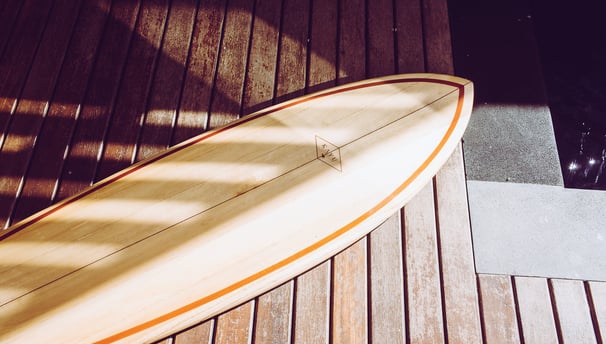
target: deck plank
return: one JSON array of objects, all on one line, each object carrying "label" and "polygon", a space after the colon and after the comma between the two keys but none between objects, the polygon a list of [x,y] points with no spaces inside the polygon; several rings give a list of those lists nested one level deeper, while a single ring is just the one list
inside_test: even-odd
[{"label": "deck plank", "polygon": [[435,73],[454,74],[454,69],[453,58],[448,15],[447,1],[441,0],[422,0],[422,7],[423,38],[424,38],[426,70]]},{"label": "deck plank", "polygon": [[[68,16],[68,10],[61,2],[53,8],[48,1],[39,3],[25,2],[25,16],[18,24],[8,44],[11,48],[0,65],[0,127],[0,214],[0,228],[7,228],[10,224],[15,202],[19,194],[34,143],[46,114],[46,104],[51,96],[55,81],[60,68],[63,54],[61,47],[66,44],[67,39],[57,39],[57,49],[53,47],[51,39],[53,33],[61,33],[61,29],[68,30],[67,25],[62,25],[63,15]],[[60,16],[47,25],[48,19],[53,15]],[[74,18],[66,17],[66,22]]]},{"label": "deck plank", "polygon": [[594,326],[596,329],[596,335],[601,339],[602,343],[606,343],[606,282],[589,281],[588,285],[591,296],[592,304],[592,308],[594,312],[595,316],[595,321]]},{"label": "deck plank", "polygon": [[311,28],[309,50],[309,67],[307,88],[307,92],[310,93],[331,87],[336,85],[337,43],[337,27],[338,23],[337,18],[338,2],[334,0],[312,0]]},{"label": "deck plank", "polygon": [[395,49],[397,73],[411,73],[425,70],[424,53],[424,43],[421,10],[421,3],[402,0],[396,0],[394,10]]},{"label": "deck plank", "polygon": [[554,317],[547,280],[545,278],[525,277],[515,277],[514,279],[517,298],[518,300],[523,339],[525,343],[558,343],[558,339]]},{"label": "deck plank", "polygon": [[111,115],[111,123],[107,132],[100,162],[96,172],[95,181],[101,180],[129,166],[134,162],[136,151],[136,145],[139,137],[153,78],[160,52],[158,48],[160,44],[166,23],[168,7],[168,0],[143,0],[139,16],[134,31],[134,35],[129,52],[128,60],[123,75],[114,110]]},{"label": "deck plank", "polygon": [[183,0],[171,4],[168,13],[168,17],[162,39],[160,54],[147,105],[140,139],[137,145],[135,161],[140,161],[170,147],[171,140],[178,107],[179,100],[182,89],[189,48],[193,31],[193,27],[195,19],[197,2],[193,0]]},{"label": "deck plank", "polygon": [[214,327],[215,321],[214,319],[210,319],[190,329],[188,329],[173,336],[174,338],[169,339],[165,340],[170,343],[171,339],[174,344],[201,344],[205,343],[208,344],[212,344],[213,342]]},{"label": "deck plank", "polygon": [[217,75],[211,103],[209,123],[209,128],[216,128],[224,125],[240,117],[244,83],[252,24],[253,2],[245,0],[228,1],[226,13],[224,32],[221,45],[217,70]]},{"label": "deck plank", "polygon": [[370,250],[370,264],[369,268],[370,280],[370,312],[371,316],[370,323],[370,337],[374,343],[402,343],[406,341],[405,325],[404,280],[403,251],[401,219],[400,214],[396,213],[388,219],[368,236]]},{"label": "deck plank", "polygon": [[243,116],[262,109],[273,104],[277,64],[280,19],[281,17],[281,0],[258,0],[255,6],[255,12],[251,42],[250,53],[245,81],[243,98],[242,102]]},{"label": "deck plank", "polygon": [[31,0],[25,1],[22,5],[22,10],[7,40],[5,53],[1,56],[2,62],[0,65],[0,147],[2,146],[12,113],[22,90],[28,74],[42,35],[44,31],[51,8],[52,1],[43,1]]},{"label": "deck plank", "polygon": [[489,344],[492,343],[521,343],[518,327],[516,310],[512,285],[510,276],[479,274],[478,278],[480,290],[482,313],[482,320],[484,332],[484,342]]},{"label": "deck plank", "polygon": [[481,342],[482,337],[480,319],[478,294],[475,276],[475,271],[469,215],[467,206],[466,187],[463,163],[462,148],[460,144],[451,157],[435,177],[436,199],[436,204],[438,219],[442,279],[444,294],[444,309],[449,343]]},{"label": "deck plank", "polygon": [[6,50],[8,45],[8,41],[10,37],[16,22],[20,19],[21,10],[23,5],[24,1],[3,1],[0,5],[0,59],[1,61]]},{"label": "deck plank", "polygon": [[571,280],[554,279],[550,280],[553,300],[557,317],[557,323],[561,337],[561,341],[568,343],[595,343],[597,342],[583,282]]},{"label": "deck plank", "polygon": [[307,68],[307,57],[308,47],[307,43],[310,6],[309,1],[288,0],[284,0],[279,46],[278,69],[276,81],[275,101],[277,103],[303,95],[305,91]]},{"label": "deck plank", "polygon": [[333,258],[332,293],[332,308],[331,340],[335,343],[368,343],[368,305],[367,298],[368,292],[367,275],[367,239],[364,237],[344,251],[338,254]]},{"label": "deck plank", "polygon": [[100,46],[97,51],[95,64],[81,108],[60,179],[58,194],[56,200],[60,200],[75,194],[90,186],[94,181],[98,162],[98,158],[103,146],[104,135],[109,124],[127,54],[140,6],[139,1],[130,1],[113,3]]},{"label": "deck plank", "polygon": [[36,140],[36,148],[32,153],[29,170],[25,178],[20,200],[16,205],[14,216],[15,222],[51,205],[55,199],[57,186],[63,167],[63,158],[69,146],[80,110],[78,105],[82,103],[94,62],[94,56],[102,34],[106,19],[109,13],[110,0],[94,2],[85,1],[74,30],[57,83],[44,123]]},{"label": "deck plank", "polygon": [[437,238],[434,208],[434,199],[433,186],[430,182],[405,206],[404,211],[405,250],[406,282],[407,293],[406,297],[408,330],[408,337],[410,342],[443,342],[445,338],[442,310],[442,301],[439,270]]},{"label": "deck plank", "polygon": [[339,65],[337,70],[339,82],[341,84],[360,80],[364,78],[366,74],[366,55],[365,51],[366,43],[365,25],[366,21],[365,16],[365,4],[364,0],[349,0],[346,4],[340,0],[339,17],[338,44],[338,57]]},{"label": "deck plank", "polygon": [[329,330],[330,326],[331,268],[331,261],[326,261],[313,269],[299,276],[295,280],[295,304],[293,318],[293,337],[294,343],[329,343],[330,334]]},{"label": "deck plank", "polygon": [[367,25],[366,29],[367,33],[366,56],[367,77],[375,77],[393,74],[395,69],[394,33],[393,29],[394,25],[393,12],[393,1],[389,0],[376,0],[367,2],[367,14],[366,21]]},{"label": "deck plank", "polygon": [[211,98],[217,67],[217,63],[220,47],[220,40],[224,25],[226,0],[201,0],[198,6],[192,40],[190,47],[185,79],[171,144],[176,144],[203,132],[207,129]]},{"label": "deck plank", "polygon": [[264,343],[273,343],[277,344],[290,342],[291,335],[293,306],[293,291],[294,283],[292,280],[258,297],[256,301],[254,335],[253,342],[261,344]]},{"label": "deck plank", "polygon": [[252,331],[254,317],[254,301],[250,301],[241,305],[230,311],[217,316],[214,340],[214,344],[251,343]]}]

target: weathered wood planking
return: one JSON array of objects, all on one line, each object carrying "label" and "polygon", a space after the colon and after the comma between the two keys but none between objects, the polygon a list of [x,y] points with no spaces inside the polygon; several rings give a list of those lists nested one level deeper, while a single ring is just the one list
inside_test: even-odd
[{"label": "weathered wood planking", "polygon": [[212,114],[209,119],[208,128],[215,128],[220,127],[240,117],[243,92],[253,17],[253,2],[246,0],[232,0],[227,3],[225,19],[218,59],[217,73],[211,101],[210,113]]},{"label": "weathered wood planking", "polygon": [[171,145],[179,143],[205,131],[208,127],[210,106],[215,82],[220,45],[225,19],[225,0],[201,0],[198,4],[195,23],[189,50],[184,83],[172,138]]},{"label": "weathered wood planking", "polygon": [[511,281],[511,277],[500,275],[485,275],[483,274],[478,276],[480,293],[482,322],[484,332],[483,334],[485,343],[520,343],[520,339],[514,295],[513,289]]},{"label": "weathered wood planking", "polygon": [[370,308],[369,312],[372,316],[369,322],[370,331],[369,335],[373,342],[382,343],[404,343],[406,339],[405,313],[404,274],[405,269],[404,265],[401,224],[402,220],[399,212],[392,216],[368,236],[369,248],[369,286]]},{"label": "weathered wood planking", "polygon": [[[98,46],[95,50],[89,50],[89,53],[94,55],[95,64],[86,87],[84,99],[78,101],[79,111],[75,117],[77,122],[69,146],[65,155],[63,167],[58,182],[59,183],[56,200],[61,200],[73,195],[94,183],[97,169],[103,152],[104,142],[114,108],[128,54],[132,36],[139,12],[140,6],[139,1],[112,2],[110,12],[105,20],[103,33]],[[95,36],[90,39],[100,39]],[[141,114],[131,114],[136,116]]]},{"label": "weathered wood planking", "polygon": [[3,1],[0,5],[0,58],[4,55],[5,49],[6,51],[8,45],[8,41],[11,36],[14,27],[16,22],[20,19],[21,9],[24,1]]},{"label": "weathered wood planking", "polygon": [[557,343],[558,339],[553,310],[550,297],[549,288],[547,280],[543,278],[521,277],[514,278],[519,311],[519,315],[524,341],[528,343]]},{"label": "weathered wood planking", "polygon": [[593,312],[594,320],[594,325],[597,338],[602,341],[602,343],[606,342],[606,282],[602,282],[590,281],[592,282],[587,282],[588,286],[588,292],[590,293],[591,307]]},{"label": "weathered wood planking", "polygon": [[125,68],[122,74],[122,81],[118,89],[116,102],[110,114],[110,122],[104,138],[100,160],[95,173],[95,181],[104,179],[112,174],[133,164],[136,157],[136,148],[141,132],[148,101],[159,55],[161,51],[157,47],[161,46],[163,33],[166,25],[168,10],[168,0],[143,0],[139,12],[139,17],[135,25]]},{"label": "weathered wood planking", "polygon": [[[8,75],[16,77],[3,80],[0,99],[0,143],[2,154],[0,158],[0,174],[2,178],[0,185],[0,222],[7,226],[11,221],[17,199],[22,190],[24,180],[37,137],[48,113],[48,105],[54,94],[57,79],[61,70],[69,41],[80,7],[80,1],[57,1],[51,8],[47,18],[33,18],[25,23],[32,32],[19,32],[25,37],[21,40],[29,49],[15,41],[16,49],[11,51],[28,55],[8,56],[7,61],[2,64]],[[40,7],[38,16],[44,15],[44,4],[36,5]],[[37,37],[41,24],[45,24],[41,37]],[[19,63],[32,59],[31,64]],[[35,47],[35,57],[32,51]]]},{"label": "weathered wood planking", "polygon": [[141,132],[137,143],[134,161],[140,161],[150,157],[170,147],[185,74],[185,69],[195,21],[196,11],[191,11],[197,7],[196,0],[184,0],[180,2],[175,2],[169,7],[163,35],[159,50],[159,56],[151,84],[144,116],[141,122]]},{"label": "weathered wood planking", "polygon": [[550,280],[551,291],[554,299],[554,311],[557,317],[557,323],[562,342],[569,343],[596,343],[596,335],[589,305],[588,304],[584,283],[582,281],[564,280]]},{"label": "weathered wood planking", "polygon": [[466,189],[462,151],[460,146],[435,177],[435,200],[439,240],[439,248],[442,285],[445,327],[449,343],[480,342],[482,337],[480,321],[478,293],[476,283],[468,208],[467,207]]},{"label": "weathered wood planking", "polygon": [[254,325],[254,341],[258,343],[287,343],[290,339],[292,335],[291,330],[293,328],[292,324],[293,314],[293,292],[294,282],[290,281],[258,297],[255,302]]},{"label": "weathered wood planking", "polygon": [[18,221],[33,213],[51,205],[57,198],[57,191],[64,163],[64,156],[69,147],[80,111],[80,106],[85,94],[88,82],[95,60],[95,55],[109,10],[110,1],[99,1],[95,4],[85,0],[78,16],[62,67],[46,117],[36,140],[36,147],[33,151],[21,194],[13,215],[13,221]]},{"label": "weathered wood planking", "polygon": [[330,336],[330,319],[332,307],[331,300],[331,284],[332,280],[331,259],[294,279],[295,286],[294,295],[295,295],[293,311],[292,336],[295,342],[303,342],[308,341],[316,343],[328,343]]},{"label": "weathered wood planking", "polygon": [[444,329],[439,266],[437,229],[435,221],[433,184],[429,183],[418,193],[416,197],[404,207],[405,220],[404,231],[406,275],[408,322],[408,335],[411,342],[443,342],[445,337]]}]

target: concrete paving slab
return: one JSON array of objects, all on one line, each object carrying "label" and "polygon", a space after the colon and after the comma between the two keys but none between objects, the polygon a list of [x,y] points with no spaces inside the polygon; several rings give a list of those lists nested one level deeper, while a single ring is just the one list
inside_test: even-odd
[{"label": "concrete paving slab", "polygon": [[545,185],[475,181],[468,181],[468,192],[476,268],[478,273],[486,273],[606,281],[606,217],[603,212],[606,207],[606,192],[602,191],[579,190]]},{"label": "concrete paving slab", "polygon": [[472,117],[464,138],[464,148],[467,177],[470,180],[528,183],[564,186],[550,113],[547,106],[533,105],[493,104],[486,103],[475,105]]}]

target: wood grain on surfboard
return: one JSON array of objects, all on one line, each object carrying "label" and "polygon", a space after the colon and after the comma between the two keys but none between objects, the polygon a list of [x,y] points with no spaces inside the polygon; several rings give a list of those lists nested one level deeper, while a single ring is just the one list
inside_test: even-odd
[{"label": "wood grain on surfboard", "polygon": [[341,86],[290,101],[253,114],[220,129],[203,134],[106,179],[91,188],[11,227],[2,237],[0,248],[0,340],[43,338],[47,340],[79,342],[155,339],[232,307],[303,272],[355,242],[396,211],[431,179],[459,143],[471,111],[473,90],[470,81],[454,77],[429,74],[411,74],[379,78]]}]

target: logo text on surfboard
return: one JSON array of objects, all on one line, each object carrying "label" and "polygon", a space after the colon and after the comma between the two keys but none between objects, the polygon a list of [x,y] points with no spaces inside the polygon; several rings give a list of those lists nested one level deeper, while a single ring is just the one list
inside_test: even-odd
[{"label": "logo text on surfboard", "polygon": [[321,161],[334,168],[339,171],[342,171],[341,156],[339,147],[322,138],[318,136],[315,136],[316,146],[316,150],[317,158]]}]

